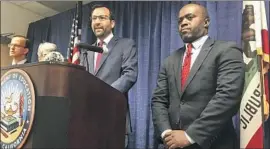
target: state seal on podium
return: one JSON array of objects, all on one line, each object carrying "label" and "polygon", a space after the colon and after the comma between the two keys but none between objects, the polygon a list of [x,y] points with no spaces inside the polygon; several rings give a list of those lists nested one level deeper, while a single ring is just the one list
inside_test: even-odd
[{"label": "state seal on podium", "polygon": [[24,144],[31,130],[34,118],[35,108],[35,93],[33,84],[30,78],[26,72],[22,70],[18,69],[12,69],[5,73],[1,78],[1,117],[0,121],[1,131],[1,148],[5,149],[10,148],[21,148]]}]

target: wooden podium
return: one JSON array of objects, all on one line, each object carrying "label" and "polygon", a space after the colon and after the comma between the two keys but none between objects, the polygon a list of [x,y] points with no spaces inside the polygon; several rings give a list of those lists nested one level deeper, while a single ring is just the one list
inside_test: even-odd
[{"label": "wooden podium", "polygon": [[35,90],[36,98],[34,122],[30,133],[23,148],[85,148],[98,149],[115,148],[119,149],[124,148],[125,132],[125,121],[127,100],[123,94],[86,71],[84,67],[76,65],[60,63],[41,62],[43,63],[36,63],[20,65],[3,68],[1,70],[1,76],[10,69],[18,68],[26,72],[30,77],[33,83]]}]

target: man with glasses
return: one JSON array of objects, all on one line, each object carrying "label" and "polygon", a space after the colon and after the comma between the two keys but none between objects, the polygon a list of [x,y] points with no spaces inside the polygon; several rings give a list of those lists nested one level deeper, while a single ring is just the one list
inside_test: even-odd
[{"label": "man with glasses", "polygon": [[[98,40],[93,44],[103,48],[108,48],[108,53],[104,54],[87,51],[88,60],[89,66],[89,72],[121,92],[127,96],[129,89],[133,86],[137,79],[138,68],[137,63],[137,50],[134,42],[132,39],[122,38],[117,37],[113,35],[112,31],[115,25],[114,17],[112,11],[108,7],[101,5],[94,5],[92,8],[91,17],[90,15],[91,26],[94,33]],[[126,136],[125,145],[127,148],[128,140],[128,134],[131,130],[130,120],[129,115],[129,110],[127,110],[126,125]],[[83,54],[80,55],[82,56],[80,59],[82,65],[87,67],[87,61],[83,58]]]},{"label": "man with glasses", "polygon": [[29,41],[25,36],[17,35],[13,37],[10,44],[8,44],[8,46],[10,49],[9,54],[12,58],[13,59],[12,61],[12,65],[15,65],[28,63],[27,58],[26,60],[26,56],[29,51]]}]

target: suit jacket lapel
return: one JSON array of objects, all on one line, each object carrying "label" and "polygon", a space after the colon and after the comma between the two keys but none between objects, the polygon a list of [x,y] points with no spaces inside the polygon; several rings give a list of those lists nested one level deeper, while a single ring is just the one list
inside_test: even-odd
[{"label": "suit jacket lapel", "polygon": [[193,64],[189,74],[189,76],[183,89],[183,93],[184,92],[186,88],[189,84],[195,75],[196,73],[199,69],[206,57],[211,49],[214,42],[212,39],[208,38],[202,47],[202,48],[194,63]]},{"label": "suit jacket lapel", "polygon": [[109,51],[108,53],[102,55],[101,61],[99,66],[96,72],[95,71],[95,76],[97,74],[107,58],[111,53],[113,51],[114,47],[117,42],[118,38],[114,36],[108,44],[107,47]]},{"label": "suit jacket lapel", "polygon": [[181,73],[183,72],[181,72],[183,57],[185,51],[185,47],[184,47],[180,49],[179,50],[176,54],[177,54],[174,60],[174,65],[173,69],[174,67],[175,76],[175,80],[177,88],[179,95],[180,98],[181,94]]}]

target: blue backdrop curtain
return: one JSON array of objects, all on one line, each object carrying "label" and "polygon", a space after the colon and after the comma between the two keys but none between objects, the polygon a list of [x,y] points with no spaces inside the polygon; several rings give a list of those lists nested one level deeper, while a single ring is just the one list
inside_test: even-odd
[{"label": "blue backdrop curtain", "polygon": [[[136,2],[132,1],[128,2],[110,1],[100,2],[111,7],[115,14],[116,22],[116,26],[113,33],[117,36],[131,38],[135,40],[138,48],[138,58],[139,72],[137,82],[133,88],[129,91],[129,101],[131,113],[131,118],[133,130],[129,144],[129,148],[153,148],[154,143],[153,136],[153,128],[150,105],[152,92],[155,87],[160,64],[170,53],[184,45],[179,36],[178,31],[177,17],[179,9],[189,2],[179,1],[168,1],[150,2],[144,1]],[[56,43],[60,51],[65,57],[67,50],[70,36],[72,21],[74,15],[75,9],[73,9],[56,15],[30,24],[27,37],[32,41],[31,50],[28,58],[33,62],[37,61],[37,48],[40,42],[46,41]],[[199,3],[207,7],[211,20],[209,34],[213,39],[236,41],[239,46],[241,46],[242,3],[241,1],[235,2],[207,2],[199,1]],[[98,2],[94,2],[83,6],[82,35],[82,42],[92,43],[96,40],[89,25],[89,17],[91,6]],[[266,2],[267,19],[269,22],[269,2]],[[266,139],[270,142],[269,137],[269,128],[268,126]],[[236,125],[237,129],[240,126]]]}]

